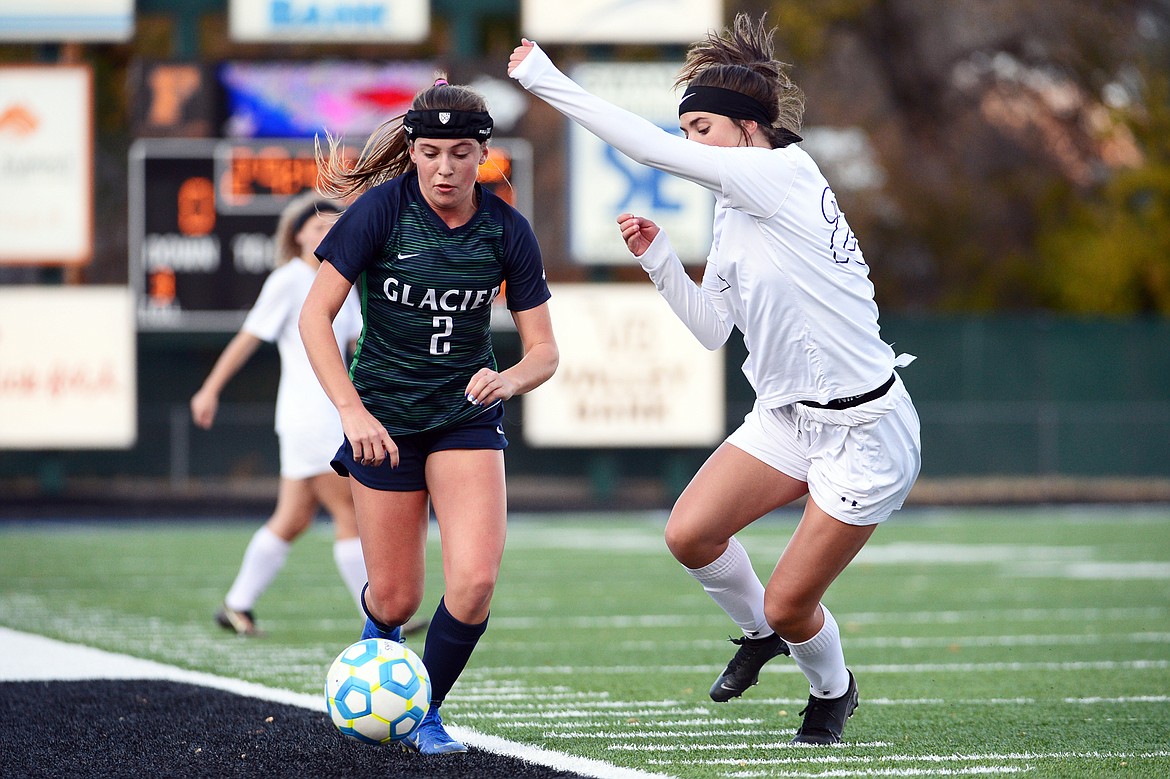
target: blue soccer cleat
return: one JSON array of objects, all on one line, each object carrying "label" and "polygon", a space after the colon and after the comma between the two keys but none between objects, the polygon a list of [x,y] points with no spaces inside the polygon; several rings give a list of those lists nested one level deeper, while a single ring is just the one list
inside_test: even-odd
[{"label": "blue soccer cleat", "polygon": [[361,640],[373,638],[387,639],[396,643],[403,643],[401,627],[397,627],[387,630],[383,629],[371,619],[367,617],[366,622],[360,637]]},{"label": "blue soccer cleat", "polygon": [[400,743],[408,749],[423,755],[432,755],[462,753],[467,751],[467,747],[450,736],[444,727],[437,707],[431,707],[414,733]]}]

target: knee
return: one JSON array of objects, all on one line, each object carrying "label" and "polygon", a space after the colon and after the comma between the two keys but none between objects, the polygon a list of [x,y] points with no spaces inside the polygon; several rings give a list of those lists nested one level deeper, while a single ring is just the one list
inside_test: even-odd
[{"label": "knee", "polygon": [[494,593],[497,577],[493,571],[481,571],[460,577],[456,580],[448,582],[444,596],[444,601],[452,615],[461,621],[469,623],[479,623],[487,616]]},{"label": "knee", "polygon": [[375,620],[389,626],[405,624],[417,611],[421,603],[421,591],[411,586],[403,586],[402,581],[380,581],[371,576],[363,596],[366,610]]},{"label": "knee", "polygon": [[294,541],[302,535],[312,523],[314,516],[310,511],[284,507],[280,507],[266,523],[269,530],[279,537],[290,543]]},{"label": "knee", "polygon": [[691,569],[697,569],[709,564],[719,557],[726,545],[727,539],[714,538],[700,531],[695,524],[683,521],[672,514],[664,532],[664,539],[668,549],[679,563]]},{"label": "knee", "polygon": [[814,600],[810,603],[791,593],[777,593],[765,592],[764,615],[769,626],[782,637],[797,641],[807,640],[818,631],[809,629],[818,616],[819,600]]},{"label": "knee", "polygon": [[664,538],[667,548],[675,558],[681,562],[682,559],[686,554],[690,546],[691,541],[689,535],[673,521],[668,521],[664,534]]}]

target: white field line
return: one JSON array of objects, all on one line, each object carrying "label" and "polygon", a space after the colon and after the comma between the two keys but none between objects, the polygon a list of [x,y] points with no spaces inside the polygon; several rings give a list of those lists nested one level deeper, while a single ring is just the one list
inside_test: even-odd
[{"label": "white field line", "polygon": [[647,739],[662,738],[676,739],[681,738],[718,738],[730,736],[755,736],[760,735],[760,728],[751,729],[687,730],[663,730],[652,732],[625,733],[576,731],[547,731],[542,734],[546,738],[577,739],[595,739],[599,740],[621,738]]},{"label": "white field line", "polygon": [[[696,705],[680,708],[674,701],[611,701],[606,707],[582,706],[575,708],[557,708],[543,705],[539,689],[534,689],[527,704],[469,708],[450,703],[460,719],[490,721],[499,729],[541,729],[546,738],[577,738],[644,741],[652,739],[678,737],[699,738],[757,734],[765,719],[749,717],[723,718],[711,716],[712,706]],[[889,706],[998,706],[1039,705],[1050,708],[1053,702],[1027,698],[951,699],[865,699],[866,705]],[[1107,698],[1064,698],[1063,703],[1077,705],[1163,704],[1170,702],[1169,695]],[[778,698],[744,699],[741,706],[754,708],[781,706],[800,707],[805,700]],[[545,729],[567,726],[572,730]],[[713,731],[709,728],[730,725]]]},{"label": "white field line", "polygon": [[1063,702],[1077,704],[1098,704],[1105,703],[1109,704],[1124,703],[1165,703],[1170,702],[1170,696],[1166,695],[1160,695],[1156,696],[1103,697],[1097,697],[1075,698],[1067,697],[1063,699]]},{"label": "white field line", "polygon": [[[1163,670],[1170,667],[1170,660],[1145,660],[1113,661],[1096,661],[1042,662],[932,663],[908,664],[878,664],[850,666],[855,673],[909,674],[955,672],[960,673],[997,672],[1078,672],[1096,670]],[[474,678],[486,678],[492,676],[518,677],[554,674],[560,676],[566,675],[587,676],[622,674],[656,674],[665,673],[688,674],[702,674],[711,671],[710,665],[674,666],[617,665],[613,666],[542,666],[536,667],[494,666],[478,667],[465,673]],[[802,673],[793,665],[767,665],[762,673],[777,673],[798,674]]]},{"label": "white field line", "polygon": [[444,708],[450,707],[453,712],[457,712],[460,719],[497,721],[524,717],[544,725],[564,720],[593,719],[604,717],[636,718],[653,717],[660,721],[664,721],[663,712],[669,712],[676,715],[691,716],[702,716],[710,711],[702,707],[686,707],[676,706],[654,707],[652,701],[649,705],[644,702],[615,702],[608,712],[590,708],[560,709],[547,709],[535,704],[530,708],[520,711],[514,709],[507,711],[500,709],[490,710],[486,709],[470,710],[454,706],[452,702],[444,704]]},{"label": "white field line", "polygon": [[[157,679],[190,684],[222,690],[235,694],[325,713],[323,697],[273,688],[258,684],[175,667],[152,661],[47,638],[0,627],[0,681],[107,679]],[[455,737],[472,747],[565,771],[571,771],[599,779],[645,779],[656,777],[668,779],[667,775],[614,766],[599,760],[564,754],[541,748],[517,743],[462,727],[452,725],[447,728]]]},{"label": "white field line", "polygon": [[[1170,632],[1157,632],[1146,631],[1119,635],[1089,634],[1046,634],[947,636],[923,637],[865,637],[847,636],[849,648],[897,648],[902,649],[931,648],[1083,646],[1123,643],[1145,643],[1170,644]],[[633,651],[644,650],[707,649],[723,646],[728,640],[711,638],[676,641],[651,639],[620,641],[610,644],[612,649]],[[563,646],[577,640],[573,638],[562,641],[497,641],[493,644],[502,650],[511,648],[529,650]]]},{"label": "white field line", "polygon": [[1033,768],[1024,766],[978,766],[956,769],[941,769],[937,768],[925,769],[892,769],[832,770],[812,773],[795,771],[763,772],[736,772],[725,774],[726,779],[749,779],[753,777],[780,777],[784,779],[816,779],[822,777],[841,777],[847,779],[859,777],[976,776],[1009,775],[1032,772]]},{"label": "white field line", "polygon": [[[754,725],[764,725],[764,719],[738,719],[733,723],[718,718],[684,719],[678,720],[661,717],[653,722],[626,723],[630,727],[636,727],[640,732],[648,729],[669,727],[676,728],[691,726],[708,727],[723,724]],[[550,725],[549,721],[526,720],[508,720],[506,715],[501,713],[496,719],[496,726],[505,729],[511,728],[518,729],[544,728]],[[570,725],[579,729],[590,728],[612,728],[616,725],[620,727],[623,723],[589,721],[591,722],[551,723]],[[597,734],[597,737],[619,738],[633,735],[626,733],[609,732]],[[578,716],[596,719],[597,714],[581,712]],[[551,736],[551,731],[545,734]]]},{"label": "white field line", "polygon": [[[1170,757],[1170,750],[1126,751],[1077,751],[986,753],[952,754],[948,755],[912,754],[842,755],[808,754],[812,750],[820,751],[827,748],[785,743],[781,747],[793,753],[790,757],[756,758],[713,758],[701,757],[685,761],[679,760],[669,761],[673,764],[726,765],[805,765],[813,764],[828,765],[856,764],[867,765],[904,762],[937,764],[992,761],[1015,762],[1042,760],[1093,760],[1097,759],[1120,760],[1161,758]],[[834,745],[828,749],[852,749],[862,745],[854,744]],[[657,764],[667,761],[651,760]]]},{"label": "white field line", "polygon": [[593,701],[609,699],[609,692],[579,692],[575,693],[553,692],[548,692],[546,688],[527,688],[498,694],[482,691],[477,691],[460,690],[459,698],[460,704],[480,704],[487,703],[501,705],[507,705],[511,703],[522,706],[531,702],[534,698],[538,698],[542,701],[556,702],[573,701]]},{"label": "white field line", "polygon": [[[805,745],[796,745],[787,740],[775,742],[754,743],[708,744],[658,745],[638,744],[613,744],[603,747],[609,751],[620,752],[706,752],[755,749],[774,750],[778,749],[793,750],[804,750],[809,748]],[[887,742],[875,741],[873,742],[851,742],[842,746],[848,748],[887,748],[891,745]],[[711,760],[710,762],[718,764],[728,763],[733,764],[740,763],[739,759]],[[672,763],[684,763],[689,761],[668,761]]]},{"label": "white field line", "polygon": [[[714,719],[704,716],[712,712],[709,705],[669,701],[634,701],[612,700],[601,703],[582,703],[570,708],[552,708],[557,702],[546,699],[538,688],[534,688],[523,703],[484,700],[473,706],[461,695],[458,700],[447,703],[453,711],[458,709],[461,717],[475,719],[512,718],[526,717],[546,721],[561,718],[580,718],[606,716],[619,717],[655,717],[657,722],[670,723],[672,727],[684,724],[754,724],[760,720],[742,717]],[[1052,705],[1052,701],[1026,697],[1009,698],[963,699],[926,698],[912,699],[864,698],[866,706],[993,706]],[[1163,695],[1145,696],[1095,697],[1080,698],[1070,697],[1063,698],[1062,703],[1085,705],[1116,704],[1160,704],[1170,702],[1170,696]],[[742,699],[740,706],[803,706],[807,699],[769,697]],[[639,722],[638,728],[651,727],[651,723]],[[694,716],[692,720],[676,719],[680,716]]]},{"label": "white field line", "polygon": [[[914,699],[863,698],[866,705],[881,706],[983,706],[1052,705],[1052,701],[1025,697],[1009,698],[961,699],[926,698]],[[1092,705],[1103,704],[1158,703],[1170,703],[1170,696],[1166,695],[1148,696],[1094,697],[1079,698],[1067,697],[1062,699],[1062,703]],[[744,705],[752,704],[770,706],[778,705],[803,706],[807,699],[785,698],[743,698],[739,704]]]},{"label": "white field line", "polygon": [[[1025,623],[1038,622],[1067,621],[1079,624],[1104,621],[1134,621],[1163,619],[1170,615],[1170,606],[1147,606],[1143,607],[1089,607],[1043,608],[953,610],[914,612],[860,612],[844,614],[843,624],[952,624],[1021,622]],[[610,615],[590,617],[559,617],[555,615],[529,616],[492,616],[492,630],[565,629],[694,627],[709,624],[728,625],[725,615],[709,612],[701,615],[680,614],[638,615]]]},{"label": "white field line", "polygon": [[[620,723],[597,720],[606,714],[591,710],[542,710],[508,711],[504,710],[459,712],[460,718],[494,720],[503,728],[543,728],[557,720],[589,719],[594,721],[574,723],[575,731],[561,737],[619,737],[611,730]],[[615,709],[607,714],[616,718],[657,717],[653,722],[640,721],[630,725],[638,730],[637,734],[623,734],[645,739],[662,736],[676,729],[690,726],[707,727],[718,725],[760,725],[766,720],[755,718],[728,719],[703,717],[704,709],[699,708],[673,712],[691,716],[687,718],[664,717],[640,707],[640,703],[628,702],[629,709]],[[1050,707],[1052,702],[1025,698],[1018,699],[956,700],[930,699],[902,700],[880,699],[865,699],[866,706],[968,706],[1039,705]],[[1062,699],[1063,703],[1077,705],[1164,704],[1170,702],[1170,696],[1135,696],[1114,698]],[[769,698],[744,700],[742,706],[802,706],[805,700]],[[737,731],[722,729],[719,734],[729,734]],[[546,735],[558,735],[554,730]],[[591,728],[600,729],[596,731],[585,730]],[[659,731],[665,727],[671,731]]]}]

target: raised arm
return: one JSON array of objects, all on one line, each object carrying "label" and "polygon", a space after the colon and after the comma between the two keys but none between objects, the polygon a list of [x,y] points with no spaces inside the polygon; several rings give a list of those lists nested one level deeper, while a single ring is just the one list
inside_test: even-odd
[{"label": "raised arm", "polygon": [[715,152],[712,148],[688,141],[682,137],[668,132],[642,117],[612,104],[586,91],[558,70],[539,46],[525,40],[511,55],[508,71],[522,86],[572,120],[637,162],[692,181],[718,194],[721,187]]}]

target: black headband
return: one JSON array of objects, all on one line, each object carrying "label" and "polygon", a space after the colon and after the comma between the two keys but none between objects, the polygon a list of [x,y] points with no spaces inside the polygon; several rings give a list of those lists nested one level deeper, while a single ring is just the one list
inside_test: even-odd
[{"label": "black headband", "polygon": [[321,213],[341,213],[340,207],[330,202],[324,201],[315,201],[308,206],[290,222],[290,235],[296,236],[310,218]]},{"label": "black headband", "polygon": [[705,86],[688,86],[679,102],[679,117],[685,113],[698,111],[718,114],[729,118],[753,120],[765,126],[770,126],[772,122],[763,103],[740,92],[719,87]]},{"label": "black headband", "polygon": [[493,122],[489,113],[444,109],[435,110],[408,110],[403,121],[403,128],[408,139],[412,141],[418,138],[458,139],[465,138],[485,142],[492,136]]}]

